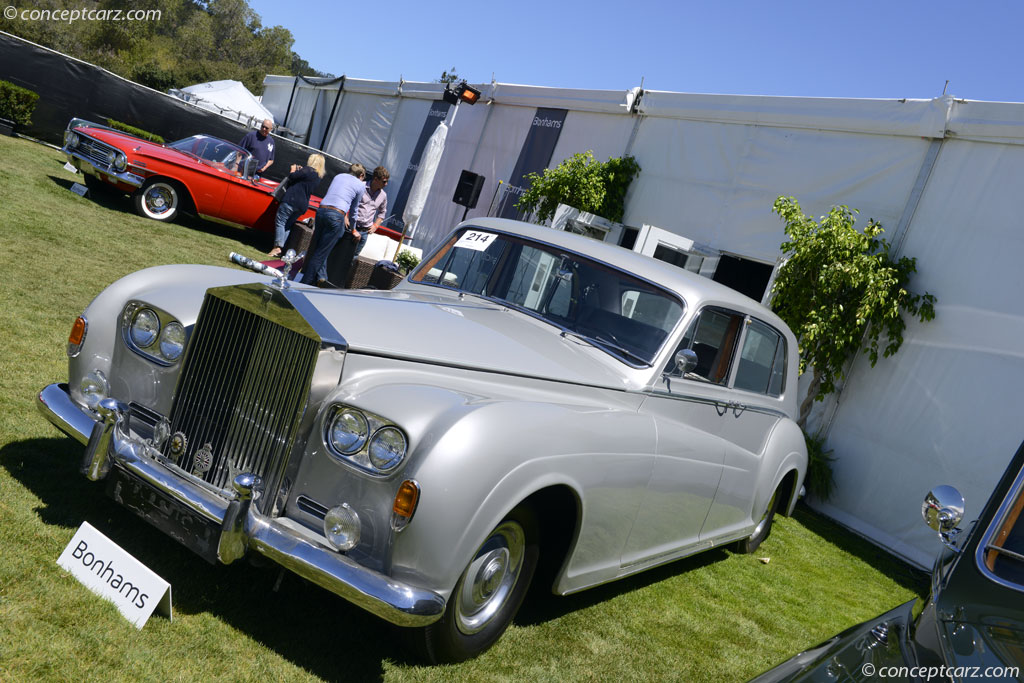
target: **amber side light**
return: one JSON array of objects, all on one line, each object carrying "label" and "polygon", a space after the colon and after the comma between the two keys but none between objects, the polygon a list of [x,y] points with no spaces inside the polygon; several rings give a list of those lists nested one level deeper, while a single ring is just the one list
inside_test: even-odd
[{"label": "amber side light", "polygon": [[83,317],[79,316],[75,321],[73,325],[67,342],[71,345],[80,345],[83,341],[86,329],[86,322]]},{"label": "amber side light", "polygon": [[420,492],[418,484],[411,480],[406,480],[401,485],[395,497],[393,508],[395,514],[405,518],[411,518],[415,511],[417,505]]}]

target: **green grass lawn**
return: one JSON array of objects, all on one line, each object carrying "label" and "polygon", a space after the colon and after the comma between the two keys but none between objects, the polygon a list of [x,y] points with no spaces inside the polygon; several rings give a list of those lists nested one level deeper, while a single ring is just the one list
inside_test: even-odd
[{"label": "green grass lawn", "polygon": [[[56,150],[26,141],[0,137],[0,448],[0,681],[180,681],[210,680],[626,680],[741,681],[841,630],[914,597],[923,578],[856,537],[802,509],[793,519],[778,519],[772,536],[753,557],[715,551],[569,597],[533,596],[497,646],[476,660],[454,666],[422,667],[405,654],[398,630],[293,575],[281,576],[273,566],[212,566],[103,496],[103,486],[77,474],[83,447],[58,432],[35,410],[35,394],[47,383],[66,380],[65,342],[72,322],[97,292],[122,275],[152,265],[171,263],[226,264],[230,250],[257,257],[270,246],[269,237],[192,220],[164,225],[135,216],[128,198],[81,198],[68,190],[75,179]],[[141,632],[55,564],[82,521],[88,521],[173,585],[174,620],[154,616]]]}]

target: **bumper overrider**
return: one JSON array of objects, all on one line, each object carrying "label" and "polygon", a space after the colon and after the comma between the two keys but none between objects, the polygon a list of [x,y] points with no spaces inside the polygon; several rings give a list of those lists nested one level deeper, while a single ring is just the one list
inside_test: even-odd
[{"label": "bumper overrider", "polygon": [[[423,626],[438,620],[445,610],[445,599],[436,593],[395,580],[381,573],[366,568],[336,551],[299,537],[285,526],[259,512],[252,502],[261,489],[260,477],[249,473],[240,474],[232,481],[234,496],[229,500],[190,483],[166,467],[153,455],[151,445],[129,437],[127,427],[128,405],[111,398],[101,401],[95,414],[82,408],[70,398],[67,385],[53,384],[43,388],[36,403],[44,416],[59,429],[87,446],[81,468],[87,478],[96,481],[110,479],[112,473],[135,482],[167,501],[214,528],[215,559],[226,565],[243,557],[250,550],[257,552],[299,575],[388,621],[401,626]],[[151,495],[151,505],[160,506]]]}]

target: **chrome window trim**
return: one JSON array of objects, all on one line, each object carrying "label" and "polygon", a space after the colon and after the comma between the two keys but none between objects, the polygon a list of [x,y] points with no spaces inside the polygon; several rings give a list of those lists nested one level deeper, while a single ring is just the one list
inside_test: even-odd
[{"label": "chrome window trim", "polygon": [[[1024,592],[1024,585],[1012,582],[997,575],[986,566],[984,555],[988,550],[991,542],[998,529],[1003,525],[1010,510],[1020,496],[1024,495],[1024,468],[1022,468],[987,528],[984,535],[977,546],[975,554],[975,562],[979,571],[990,580],[997,584],[1015,591]],[[1024,519],[1018,519],[1017,524],[1024,524]]]}]

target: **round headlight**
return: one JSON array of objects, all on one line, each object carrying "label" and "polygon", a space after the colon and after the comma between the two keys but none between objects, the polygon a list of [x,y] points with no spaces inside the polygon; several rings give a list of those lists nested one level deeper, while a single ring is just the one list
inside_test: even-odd
[{"label": "round headlight", "polygon": [[118,153],[114,150],[109,150],[106,154],[106,160],[109,165],[114,165]]},{"label": "round headlight", "polygon": [[64,137],[65,145],[70,149],[77,147],[79,142],[79,138],[78,134],[72,131],[66,131]]},{"label": "round headlight", "polygon": [[364,445],[368,436],[368,426],[366,418],[362,413],[349,409],[345,409],[337,413],[333,418],[330,425],[329,432],[331,443],[338,452],[346,455],[358,452]]},{"label": "round headlight", "polygon": [[361,523],[358,515],[353,508],[346,503],[341,505],[331,508],[324,517],[324,533],[329,542],[336,548],[343,551],[350,550],[358,545],[360,535]]},{"label": "round headlight", "polygon": [[380,471],[385,472],[395,468],[404,458],[406,451],[406,440],[401,431],[394,427],[389,426],[381,429],[376,432],[370,442],[369,449],[369,458],[372,465]]},{"label": "round headlight", "polygon": [[160,323],[159,318],[153,310],[146,308],[142,308],[135,313],[131,324],[130,333],[132,341],[138,348],[146,348],[152,345],[156,339],[160,330]]},{"label": "round headlight", "polygon": [[109,395],[109,386],[104,373],[98,370],[94,370],[83,377],[80,383],[79,387],[88,408],[95,409],[99,402]]},{"label": "round headlight", "polygon": [[127,161],[126,157],[123,152],[118,152],[113,162],[113,163],[117,171],[124,171],[127,166]]},{"label": "round headlight", "polygon": [[160,353],[167,361],[175,361],[180,357],[183,351],[185,342],[185,331],[182,325],[177,322],[168,323],[160,335],[159,347]]}]

